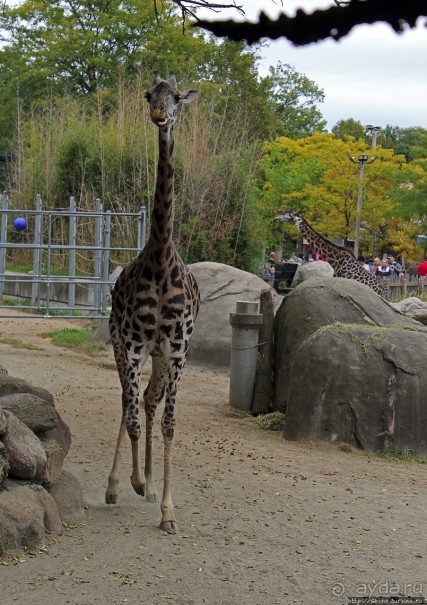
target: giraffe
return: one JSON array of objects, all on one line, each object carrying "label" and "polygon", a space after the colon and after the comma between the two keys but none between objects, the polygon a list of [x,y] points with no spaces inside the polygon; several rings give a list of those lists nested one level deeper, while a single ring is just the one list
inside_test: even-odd
[{"label": "giraffe", "polygon": [[[172,446],[175,429],[175,404],[178,387],[185,363],[194,324],[200,305],[200,296],[196,280],[179,256],[172,240],[174,205],[174,142],[173,127],[177,116],[179,102],[190,103],[198,94],[197,89],[182,93],[178,90],[175,75],[171,73],[168,80],[161,80],[159,72],[155,72],[154,84],[146,91],[145,96],[149,104],[150,118],[159,130],[158,167],[149,238],[143,250],[122,272],[116,282],[112,295],[112,308],[109,324],[115,359],[122,389],[122,417],[112,469],[109,476],[105,499],[107,504],[117,503],[120,469],[120,458],[126,431],[131,441],[132,459],[131,483],[135,492],[153,503],[159,499],[154,486],[152,471],[152,431],[156,408],[165,395],[165,404],[161,425],[164,447],[164,480],[161,504],[161,529],[170,534],[176,534],[177,528],[171,493],[171,466]],[[141,370],[149,355],[152,359],[152,373],[141,402],[144,408],[146,423],[144,472],[140,472],[138,443],[141,433],[141,424],[139,415]]]},{"label": "giraffe", "polygon": [[304,218],[300,216],[297,212],[288,211],[279,213],[276,218],[282,221],[292,223],[298,228],[301,233],[320,254],[326,258],[334,270],[334,277],[341,277],[356,280],[368,286],[378,294],[387,300],[388,297],[388,290],[383,280],[372,274],[359,264],[353,254],[353,253],[343,247],[335,245],[322,236],[311,227]]}]

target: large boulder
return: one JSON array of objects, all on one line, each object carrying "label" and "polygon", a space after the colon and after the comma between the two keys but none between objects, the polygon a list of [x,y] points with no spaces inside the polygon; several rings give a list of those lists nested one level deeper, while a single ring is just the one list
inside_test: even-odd
[{"label": "large boulder", "polygon": [[368,287],[358,282],[341,278],[315,278],[301,284],[283,302],[276,316],[275,323],[276,356],[275,361],[275,407],[286,411],[284,438],[299,440],[326,440],[332,442],[347,442],[367,450],[376,451],[413,449],[417,454],[427,455],[427,373],[424,368],[427,357],[427,328],[397,311]]},{"label": "large boulder", "polygon": [[[197,281],[201,294],[201,306],[192,338],[188,358],[191,363],[224,369],[229,367],[230,361],[231,335],[230,314],[235,313],[237,301],[259,301],[261,292],[266,289],[271,291],[275,311],[279,306],[282,299],[274,289],[257,276],[221,263],[209,262],[201,262],[189,265]],[[94,332],[92,339],[106,344],[111,342],[108,329],[108,321],[103,321]]]},{"label": "large boulder", "polygon": [[8,429],[2,439],[10,466],[9,475],[16,478],[23,479],[32,479],[40,483],[46,480],[46,473],[47,459],[45,450],[36,435],[22,422],[9,411],[4,411],[7,419]]},{"label": "large boulder", "polygon": [[273,289],[257,276],[221,263],[207,262],[200,262],[189,266],[197,281],[201,294],[201,308],[196,322],[189,353],[189,362],[220,368],[228,368],[230,363],[231,335],[230,314],[236,312],[236,301],[259,301],[261,292],[266,289],[271,290],[275,309],[279,306],[282,299]]},{"label": "large boulder", "polygon": [[314,261],[299,266],[294,278],[292,282],[292,287],[295,287],[301,283],[310,279],[317,277],[328,278],[332,277],[334,273],[334,269],[328,262],[320,261]]},{"label": "large boulder", "polygon": [[21,484],[17,482],[7,481],[6,489],[1,492],[0,503],[0,556],[10,551],[20,550],[24,547],[35,547],[46,540],[46,532],[56,535],[62,532],[62,523],[53,497],[43,488],[39,485],[31,485]]}]

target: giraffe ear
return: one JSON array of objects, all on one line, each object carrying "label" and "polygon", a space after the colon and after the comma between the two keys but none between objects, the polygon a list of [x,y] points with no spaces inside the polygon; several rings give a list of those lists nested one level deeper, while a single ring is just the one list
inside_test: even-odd
[{"label": "giraffe ear", "polygon": [[177,88],[176,76],[174,72],[170,72],[169,76],[168,83],[175,88]]},{"label": "giraffe ear", "polygon": [[181,94],[180,101],[184,103],[189,103],[193,101],[199,94],[199,90],[195,89],[191,89],[186,92]]}]

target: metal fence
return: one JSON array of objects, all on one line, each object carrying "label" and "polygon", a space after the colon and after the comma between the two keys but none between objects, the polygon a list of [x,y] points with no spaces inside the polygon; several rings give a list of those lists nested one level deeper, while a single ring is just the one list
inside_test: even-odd
[{"label": "metal fence", "polygon": [[[138,252],[145,246],[146,218],[146,208],[142,206],[139,212],[118,212],[104,211],[101,200],[96,198],[94,212],[78,210],[74,197],[70,198],[68,210],[42,210],[41,195],[35,196],[35,210],[11,208],[9,195],[4,191],[2,198],[0,229],[0,317],[5,317],[2,310],[10,307],[5,301],[6,296],[26,300],[26,304],[13,304],[14,309],[42,311],[44,317],[73,317],[87,315],[94,319],[106,317],[110,287],[110,270],[112,255],[125,252]],[[136,244],[129,247],[115,247],[111,245],[113,231],[120,228],[120,223],[127,217],[136,221]],[[15,273],[7,270],[8,256],[18,251],[29,250],[32,258],[32,271],[28,273]],[[66,255],[68,264],[66,275],[53,274],[52,256],[59,252]],[[92,265],[91,271],[83,276],[77,274],[77,254],[90,254],[88,262]],[[66,232],[64,238],[67,243],[59,242],[53,237],[53,225],[59,221]],[[79,224],[85,220],[85,232],[91,231],[91,241],[82,240]],[[10,218],[14,224],[16,218],[25,219],[16,225],[22,232],[16,230],[8,224]],[[25,238],[20,238],[25,230]]]}]

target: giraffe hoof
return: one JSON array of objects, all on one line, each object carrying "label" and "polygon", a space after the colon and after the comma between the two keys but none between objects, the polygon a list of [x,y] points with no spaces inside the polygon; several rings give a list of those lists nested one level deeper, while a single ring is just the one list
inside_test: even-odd
[{"label": "giraffe hoof", "polygon": [[177,533],[178,529],[177,523],[174,521],[162,521],[160,525],[160,527],[163,531],[167,533],[167,534],[174,535]]},{"label": "giraffe hoof", "polygon": [[157,493],[153,493],[151,494],[147,494],[146,497],[146,501],[151,503],[155,503],[159,501],[159,498]]},{"label": "giraffe hoof", "polygon": [[145,495],[145,486],[144,484],[142,485],[132,485],[132,486],[134,490],[138,495],[143,496]]},{"label": "giraffe hoof", "polygon": [[106,504],[116,504],[117,502],[118,497],[117,494],[112,494],[107,492],[105,496],[105,500]]}]

